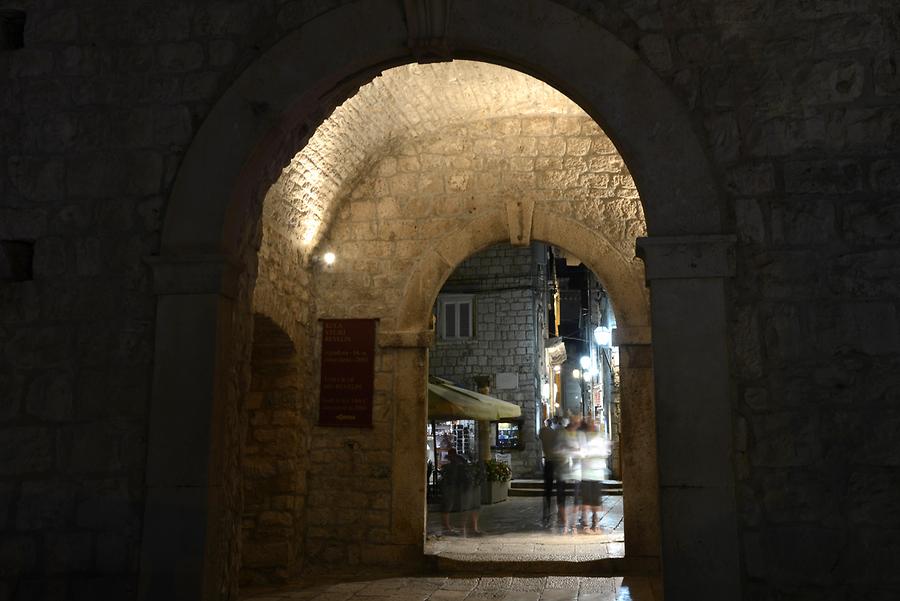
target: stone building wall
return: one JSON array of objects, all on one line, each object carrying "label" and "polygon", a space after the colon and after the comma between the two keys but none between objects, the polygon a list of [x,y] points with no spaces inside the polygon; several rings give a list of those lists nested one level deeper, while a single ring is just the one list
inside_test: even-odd
[{"label": "stone building wall", "polygon": [[[344,566],[389,564],[404,559],[401,548],[392,542],[391,527],[392,477],[411,478],[415,476],[396,471],[392,453],[395,443],[394,409],[391,400],[396,393],[396,357],[392,352],[379,349],[376,353],[372,428],[340,428],[312,426],[307,483],[307,498],[306,561],[317,567],[336,565]],[[307,394],[319,388],[317,380],[313,387],[306,387]],[[357,318],[372,314],[357,314]]]},{"label": "stone building wall", "polygon": [[[738,404],[734,411],[744,576],[748,598],[858,595],[884,599],[896,597],[900,532],[897,510],[898,451],[896,395],[900,345],[897,325],[900,164],[895,155],[900,109],[900,31],[894,2],[887,0],[676,2],[558,0],[623,40],[677,94],[704,139],[739,239],[731,312]],[[158,252],[162,217],[184,152],[217,100],[239,72],[285,33],[347,1],[122,1],[112,10],[107,2],[28,2],[24,48],[0,53],[0,239],[34,245],[33,279],[0,283],[0,439],[0,566],[0,596],[135,598],[142,521],[156,299],[146,258]],[[237,301],[235,356],[249,366],[250,300]],[[228,426],[238,431],[237,400],[246,388],[246,367],[235,373]],[[410,257],[400,243],[382,252],[397,253],[399,271]],[[234,495],[228,530],[236,530]],[[387,429],[376,434],[389,447]],[[252,286],[252,269],[242,283]]]},{"label": "stone building wall", "polygon": [[284,583],[292,575],[298,574],[303,562],[304,552],[308,449],[309,411],[304,405],[298,383],[302,363],[290,337],[269,318],[255,314],[254,323],[250,389],[245,398],[248,424],[242,443],[243,501],[242,519],[241,585]]},{"label": "stone building wall", "polygon": [[[332,250],[338,259],[329,267],[313,256],[308,268],[315,283],[315,318],[370,317],[379,319],[379,331],[392,331],[398,327],[396,310],[414,264],[443,234],[468,227],[479,216],[505,210],[505,202],[514,194],[526,195],[566,216],[602,221],[611,213],[634,216],[634,222],[626,220],[607,230],[609,244],[624,250],[642,226],[634,185],[610,142],[593,122],[583,116],[487,120],[389,144],[358,178],[346,185],[346,193],[339,201],[331,228],[323,234],[319,251]],[[337,561],[347,564],[382,563],[396,557],[399,547],[371,542],[385,540],[391,512],[391,483],[383,477],[391,471],[393,401],[398,373],[390,352],[382,349],[377,355],[374,429],[370,432],[313,427],[308,488],[308,552],[313,561]],[[530,289],[517,308],[530,331],[519,341],[523,350],[534,345],[533,265],[530,248],[515,249],[500,251],[514,257],[522,273],[511,278]],[[520,374],[519,389],[508,400],[532,404],[536,392],[533,368]],[[522,411],[526,440],[534,437],[534,409]],[[636,263],[622,261],[622,271],[640,279]],[[518,461],[521,471],[539,461],[536,453]],[[314,392],[319,387],[314,373],[305,388]],[[467,263],[457,275],[462,278],[476,263]],[[503,372],[513,360],[502,356]],[[557,188],[560,181],[569,182],[564,192]],[[502,391],[492,390],[503,399]]]},{"label": "stone building wall", "polygon": [[[356,302],[385,315],[404,285],[412,264],[437,237],[464,225],[488,210],[505,211],[506,201],[525,197],[557,213],[593,227],[613,249],[621,266],[621,278],[643,278],[633,247],[635,238],[644,233],[643,216],[635,185],[609,138],[587,117],[505,118],[449,127],[441,131],[391,143],[374,158],[369,169],[350,185],[338,204],[335,220],[318,248],[334,250],[343,260],[317,281],[319,305],[350,311]],[[362,296],[344,294],[343,285],[359,291]],[[633,308],[622,307],[626,315]]]},{"label": "stone building wall", "polygon": [[245,431],[240,439],[243,483],[242,540],[240,553],[241,585],[257,585],[281,583],[300,574],[306,562],[307,515],[307,487],[312,423],[315,419],[313,397],[308,387],[313,379],[315,326],[311,319],[315,312],[313,285],[303,256],[292,238],[275,224],[263,221],[259,243],[258,272],[253,292],[254,321],[250,387],[243,399],[242,409],[246,411]]},{"label": "stone building wall", "polygon": [[[540,392],[534,385],[538,380],[543,337],[535,314],[540,312],[540,290],[535,288],[537,267],[534,263],[534,250],[528,247],[494,246],[471,257],[459,265],[444,285],[441,294],[474,294],[473,322],[475,335],[471,340],[442,340],[440,333],[436,333],[436,342],[429,355],[429,374],[449,380],[459,386],[478,391],[475,377],[490,376],[491,386],[490,395],[519,405],[522,411],[520,437],[524,448],[510,451],[514,478],[537,477],[540,473],[540,448],[534,427],[535,413]],[[495,378],[497,373],[517,373],[518,381],[516,389],[499,389]]]}]

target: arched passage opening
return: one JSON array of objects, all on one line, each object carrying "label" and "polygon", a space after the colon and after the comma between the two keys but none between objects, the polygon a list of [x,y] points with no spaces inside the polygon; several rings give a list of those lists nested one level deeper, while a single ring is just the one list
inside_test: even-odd
[{"label": "arched passage opening", "polygon": [[[498,241],[524,246],[535,237],[578,251],[602,277],[619,307],[619,325],[648,335],[649,313],[642,266],[634,257],[634,240],[646,230],[641,205],[632,179],[615,147],[595,122],[568,99],[536,79],[489,64],[461,61],[447,64],[390,69],[336,110],[292,161],[265,198],[262,248],[267,257],[284,256],[293,251],[306,257],[298,269],[312,269],[314,317],[307,339],[317,338],[316,319],[377,318],[380,331],[418,342],[432,338],[431,309],[443,276],[472,253]],[[395,528],[396,540],[373,534],[356,519],[356,527],[342,533],[343,524],[329,509],[358,476],[325,465],[310,474],[310,510],[321,529],[309,536],[313,555],[343,562],[366,562],[366,547],[387,554],[391,544],[406,545],[408,553],[420,553],[423,525],[420,500],[411,498],[423,483],[399,479],[424,472],[424,465],[405,463],[423,455],[399,444],[404,437],[421,438],[424,426],[411,414],[409,432],[397,433],[398,408],[418,404],[417,398],[399,399],[396,378],[424,390],[422,375],[394,369],[397,342],[383,342],[380,352],[385,359],[374,409],[393,413],[393,423],[375,421],[373,439],[389,435],[392,445],[374,448],[353,431],[314,430],[312,444],[334,454],[347,455],[343,446],[394,453],[392,468],[390,524],[408,523],[408,528]],[[630,463],[644,467],[645,479],[627,481],[636,505],[628,512],[628,529],[637,533],[627,547],[632,557],[658,558],[658,509],[650,378],[628,395],[643,399],[649,441],[628,448],[642,449]],[[261,277],[254,296],[261,299],[279,278],[267,276],[269,261],[260,261]],[[377,503],[357,488],[356,506]],[[337,257],[333,266],[320,262],[326,250]],[[280,305],[296,304],[298,298],[289,294]],[[368,544],[374,537],[387,543],[379,546]]]},{"label": "arched passage opening", "polygon": [[[648,332],[649,314],[641,264],[633,258],[635,239],[646,230],[641,205],[632,179],[615,147],[595,122],[568,99],[540,81],[502,67],[468,61],[390,69],[335,110],[288,165],[267,194],[262,213],[262,237],[253,305],[287,325],[314,364],[319,357],[320,319],[377,319],[382,339],[377,350],[372,430],[314,427],[307,443],[313,451],[308,483],[306,543],[312,558],[344,564],[388,563],[399,553],[420,556],[424,525],[420,498],[411,505],[406,493],[423,485],[409,474],[424,473],[424,465],[404,463],[422,457],[399,443],[407,436],[422,438],[423,424],[398,433],[398,422],[410,418],[398,408],[417,404],[419,400],[399,397],[400,385],[426,387],[419,375],[396,369],[397,338],[423,341],[433,336],[429,313],[440,282],[423,279],[463,260],[470,253],[502,240],[522,247],[539,234],[561,246],[575,248],[598,268],[620,306],[620,325]],[[643,510],[629,512],[631,529],[649,534],[628,545],[632,557],[659,557],[655,477],[628,483]],[[637,463],[654,476],[657,464],[652,444],[642,444]],[[320,383],[312,372],[302,385],[314,398]],[[374,473],[391,474],[390,482],[371,482]],[[648,379],[639,395],[647,403],[650,398]],[[653,421],[651,412],[646,416],[652,443]],[[327,251],[336,263],[323,262]]]},{"label": "arched passage opening", "polygon": [[[622,453],[625,518],[626,555],[635,569],[653,571],[659,551],[659,504],[651,359],[649,355],[649,329],[645,324],[649,316],[649,307],[641,279],[623,269],[621,258],[609,247],[609,242],[595,231],[545,205],[537,205],[530,215],[523,240],[552,244],[581,259],[603,284],[617,310],[616,344],[621,349]],[[460,228],[434,240],[416,263],[410,274],[397,311],[404,335],[395,337],[389,344],[406,347],[407,362],[399,377],[404,381],[413,380],[424,383],[427,372],[427,348],[431,345],[434,333],[431,329],[432,310],[439,291],[454,269],[470,256],[493,245],[507,243],[518,238],[520,219],[502,203],[488,201],[479,216]],[[405,419],[421,428],[425,419],[424,385],[404,391],[413,397],[397,401],[410,412]],[[420,460],[421,437],[413,436],[407,441],[399,441],[397,456],[406,462]],[[396,491],[398,506],[406,507],[420,502],[425,493],[420,486]],[[422,522],[412,520],[410,526],[417,536]],[[406,469],[419,471],[418,466],[408,465]],[[412,515],[422,514],[418,508]]]},{"label": "arched passage opening", "polygon": [[[736,585],[737,548],[730,463],[719,459],[731,443],[726,352],[723,277],[728,275],[727,256],[718,251],[712,260],[695,261],[697,248],[723,249],[728,240],[708,236],[722,233],[714,182],[689,120],[665,88],[630,51],[597,26],[549,1],[525,11],[502,3],[458,2],[450,12],[454,33],[408,30],[417,3],[408,3],[406,15],[394,2],[361,1],[321,16],[291,35],[251,66],[215,107],[183,163],[167,212],[161,257],[155,266],[159,304],[157,319],[157,355],[148,464],[148,495],[141,575],[143,595],[148,598],[205,598],[236,588],[239,547],[235,516],[240,514],[239,399],[246,385],[239,365],[246,364],[261,199],[293,151],[302,146],[321,120],[348,93],[387,65],[409,62],[417,51],[416,40],[443,38],[454,54],[501,62],[541,76],[564,90],[604,124],[627,160],[641,193],[650,234],[678,237],[648,240],[644,245],[653,287],[657,401],[674,419],[658,437],[662,457],[696,432],[697,424],[683,418],[677,391],[700,383],[679,362],[700,358],[705,363],[705,389],[691,403],[716,407],[705,415],[704,433],[686,457],[671,452],[672,465],[661,463],[663,518],[663,557],[669,589],[689,588],[703,578],[708,590],[732,590]],[[400,311],[394,320],[385,319],[382,347],[395,348],[395,373],[417,368],[418,313]],[[687,353],[682,346],[683,327],[669,328],[683,287],[692,287],[692,311],[708,325]],[[398,544],[421,544],[403,533],[421,532],[421,514],[406,512],[410,517],[391,513],[389,526]],[[417,378],[399,378],[390,383],[395,398],[417,399]],[[408,285],[418,286],[444,268],[429,261],[413,271]],[[355,39],[357,43],[326,56],[316,51],[321,44],[334,39]],[[394,438],[390,462],[393,470],[404,470],[404,438]],[[176,562],[168,557],[172,533],[190,542]],[[397,432],[410,431],[418,420],[406,414],[392,417]],[[710,586],[707,571],[690,567],[706,560],[720,567],[718,580]],[[173,433],[172,417],[184,404],[195,408]],[[374,551],[387,561],[402,562],[405,553],[381,548]],[[569,43],[558,44],[542,35],[549,22]],[[403,504],[405,492],[392,491],[392,508]],[[596,78],[596,57],[603,57],[605,78]],[[514,207],[488,219],[521,215]],[[710,505],[715,508],[715,528],[707,526]],[[179,324],[192,324],[190,337],[178,329]],[[195,459],[172,469],[184,455]],[[677,359],[660,367],[659,358]]]},{"label": "arched passage opening", "polygon": [[[621,407],[627,415],[640,410],[642,398],[635,393],[621,399],[618,351],[598,336],[616,323],[613,302],[598,278],[573,253],[539,241],[515,247],[506,241],[472,254],[459,264],[442,286],[435,307],[434,343],[429,347],[428,444],[428,523],[425,550],[442,569],[470,571],[477,562],[553,561],[587,573],[600,573],[625,556],[620,448],[632,463],[656,464],[654,438],[621,437]],[[643,482],[629,473],[628,487],[636,502],[656,500],[655,479]],[[629,529],[651,529],[658,509],[650,506],[636,512],[631,502]],[[505,403],[483,400],[497,409],[485,418],[480,404],[471,404],[460,388],[488,395]],[[642,544],[638,537],[626,561],[636,570]],[[499,466],[507,465],[511,482],[490,481],[503,473]],[[523,563],[519,568],[524,573],[533,567]],[[650,399],[649,388],[638,392]]]}]

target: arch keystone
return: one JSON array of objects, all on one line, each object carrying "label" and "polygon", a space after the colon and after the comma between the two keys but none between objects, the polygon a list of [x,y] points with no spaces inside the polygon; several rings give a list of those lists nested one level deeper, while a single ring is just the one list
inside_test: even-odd
[{"label": "arch keystone", "polygon": [[408,45],[417,63],[448,62],[452,60],[452,50],[448,43],[447,36],[453,0],[404,0],[404,6],[408,31]]},{"label": "arch keystone", "polygon": [[535,203],[532,199],[519,198],[506,201],[507,223],[509,234],[509,241],[512,246],[526,246],[530,244],[531,240],[533,218]]}]

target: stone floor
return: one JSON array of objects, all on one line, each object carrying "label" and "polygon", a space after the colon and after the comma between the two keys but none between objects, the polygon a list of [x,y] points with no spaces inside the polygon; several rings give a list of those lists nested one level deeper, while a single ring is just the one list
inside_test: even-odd
[{"label": "stone floor", "polygon": [[[459,561],[585,561],[624,556],[624,534],[621,496],[608,496],[603,498],[603,508],[599,534],[562,535],[559,528],[544,529],[541,524],[542,497],[510,497],[507,501],[482,507],[479,513],[479,527],[484,534],[478,537],[467,537],[462,535],[442,535],[441,516],[438,511],[428,511],[425,553]],[[462,516],[453,514],[450,525],[461,529],[463,520]]]},{"label": "stone floor", "polygon": [[548,577],[530,578],[502,577],[460,578],[440,577],[400,577],[302,585],[254,596],[244,597],[244,601],[449,601],[453,600],[482,601],[662,601],[658,581],[636,577],[592,578],[586,577]]},{"label": "stone floor", "polygon": [[[557,562],[571,563],[623,556],[622,497],[604,497],[604,510],[599,534],[561,535],[556,528],[544,529],[540,523],[542,498],[514,497],[505,502],[481,508],[479,526],[486,533],[481,537],[447,536],[440,534],[440,513],[432,512],[428,515],[426,553],[472,566],[468,573],[457,575],[387,577],[374,572],[347,574],[320,574],[305,581],[272,590],[247,591],[241,598],[245,601],[494,601],[662,601],[658,578],[639,576],[596,577],[578,576],[488,576],[474,573],[489,562],[543,562],[545,566]],[[461,526],[462,516],[454,516],[452,525]],[[531,569],[539,564],[523,564]]]}]

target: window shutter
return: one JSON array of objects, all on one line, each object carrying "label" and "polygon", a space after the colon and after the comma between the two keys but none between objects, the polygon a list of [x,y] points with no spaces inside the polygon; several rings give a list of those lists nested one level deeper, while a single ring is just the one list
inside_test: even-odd
[{"label": "window shutter", "polygon": [[467,338],[471,337],[471,304],[468,302],[458,303],[459,311],[459,325],[458,336],[461,338]]},{"label": "window shutter", "polygon": [[445,326],[444,335],[445,338],[455,338],[456,334],[457,314],[456,316],[457,307],[457,303],[446,303],[444,306],[444,322]]}]

